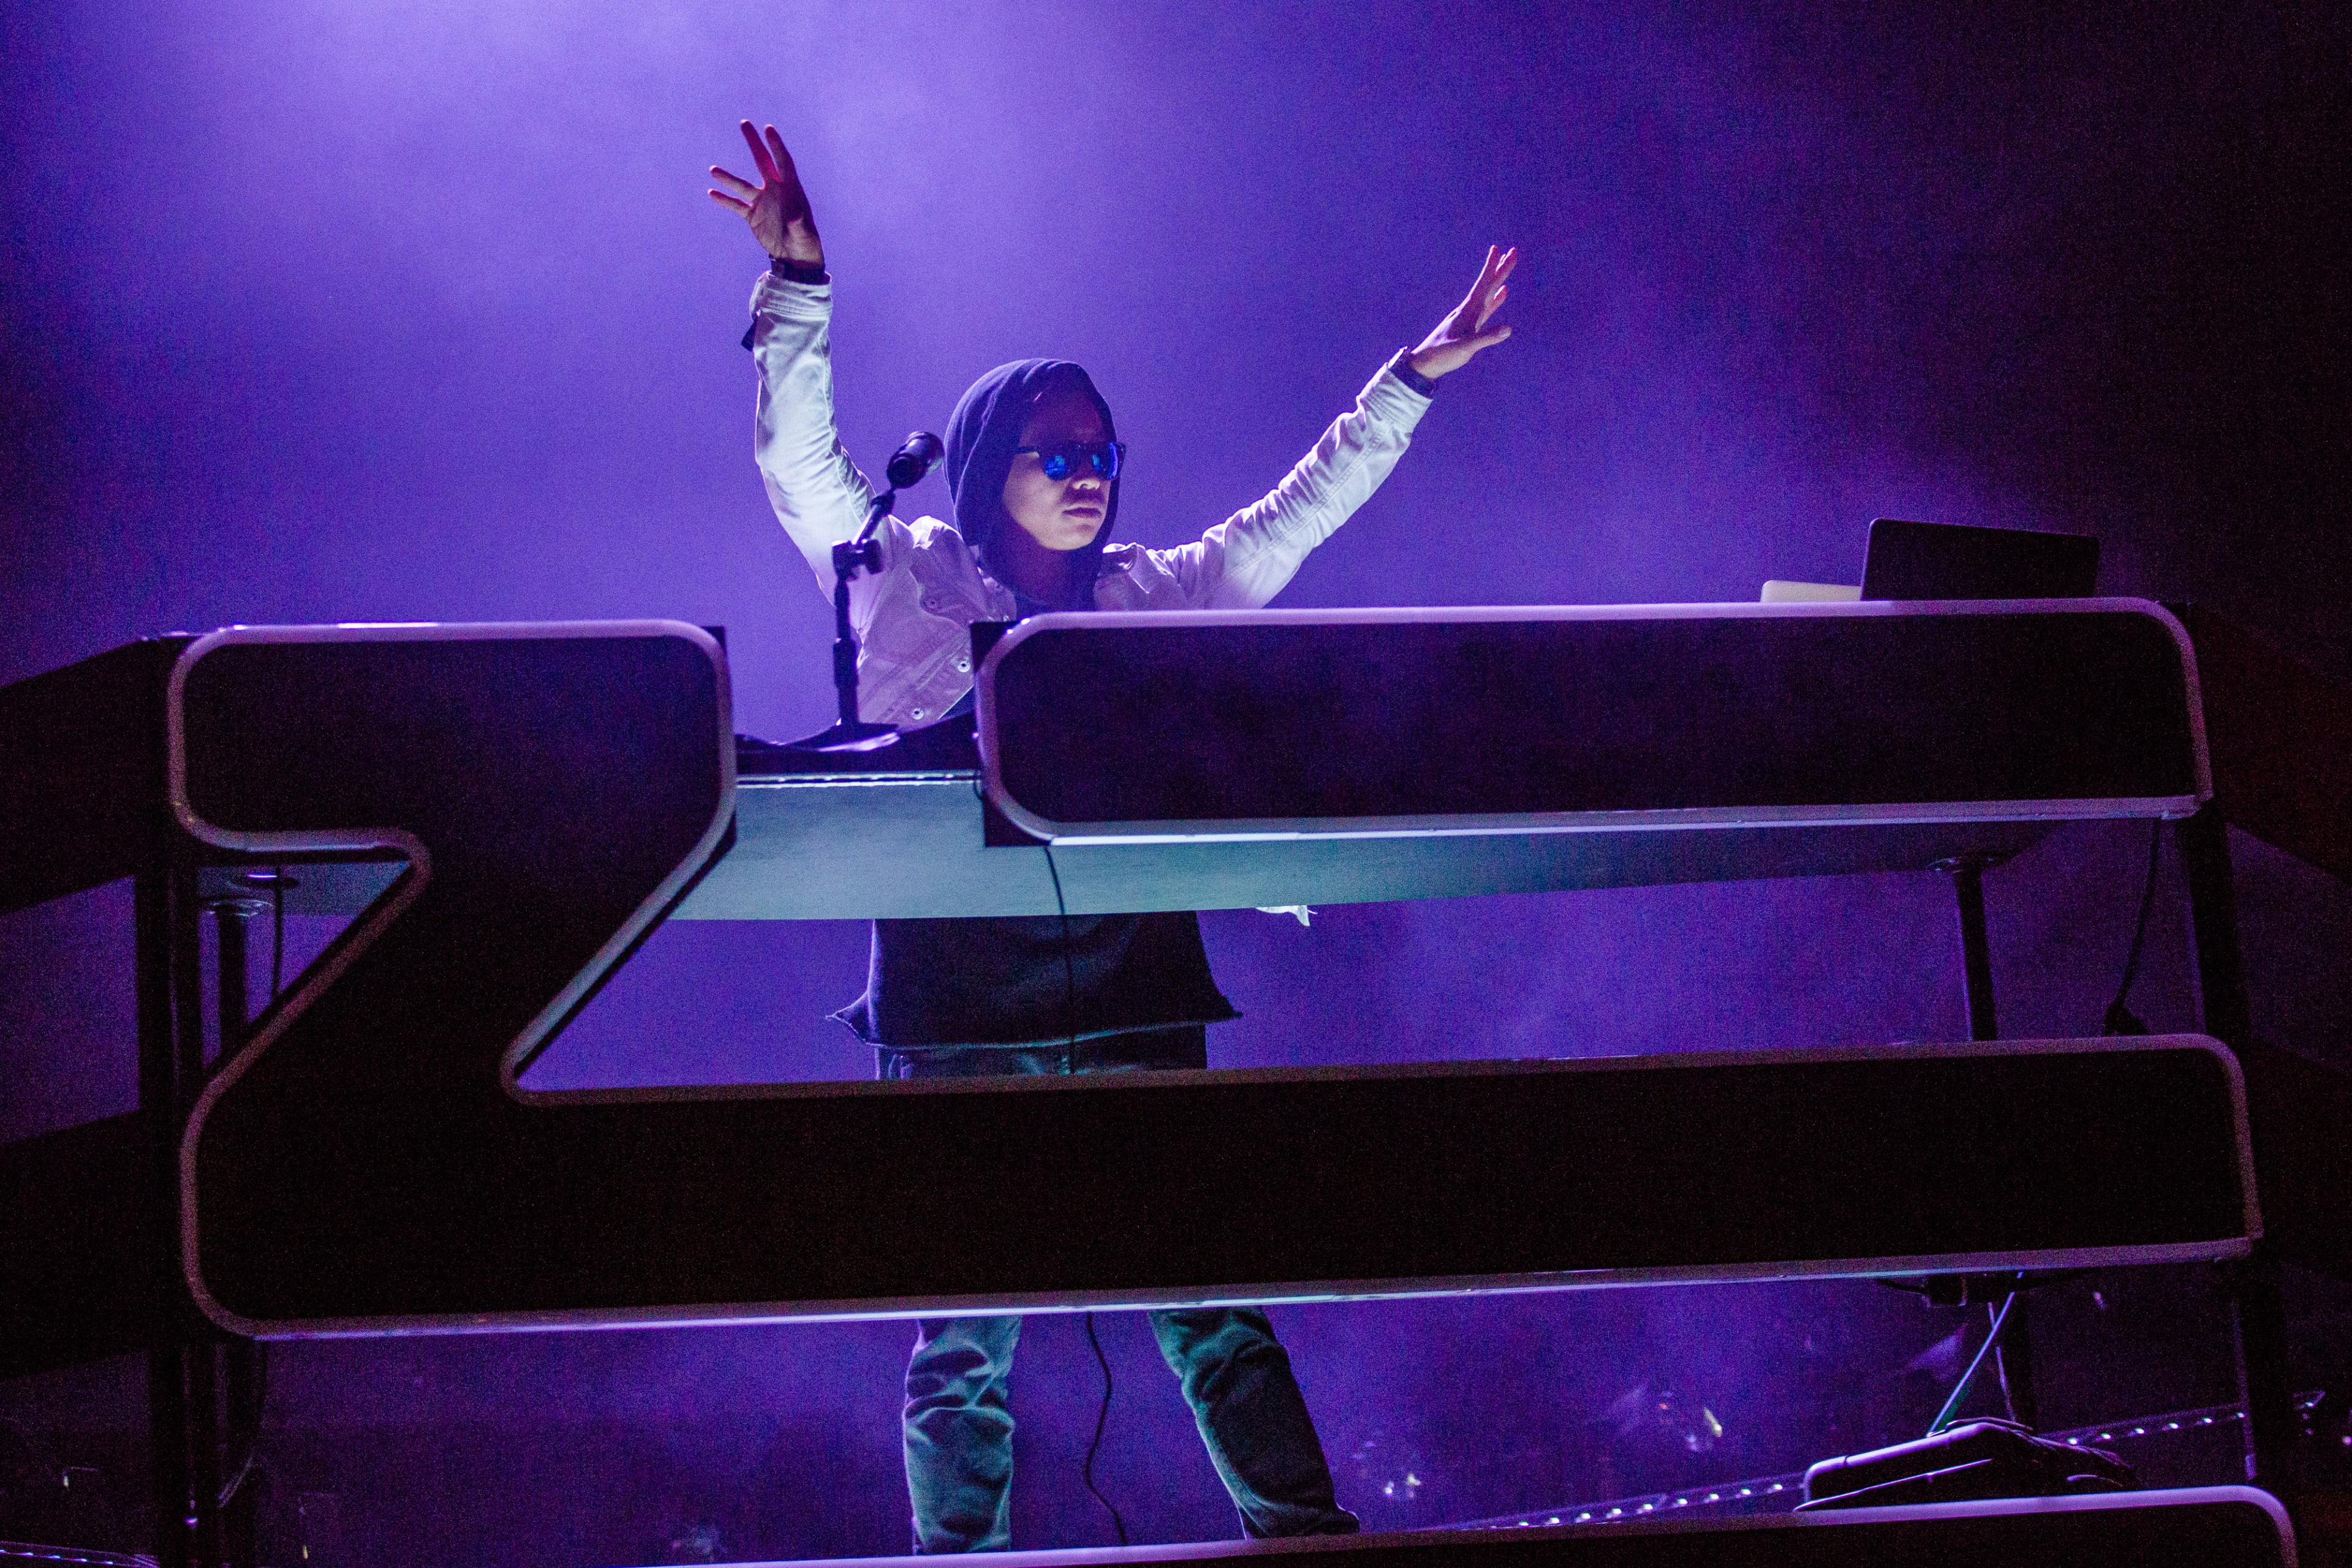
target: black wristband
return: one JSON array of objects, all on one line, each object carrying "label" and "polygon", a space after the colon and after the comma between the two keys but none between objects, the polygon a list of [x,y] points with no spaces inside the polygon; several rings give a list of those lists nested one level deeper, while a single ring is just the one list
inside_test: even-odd
[{"label": "black wristband", "polygon": [[[823,267],[797,262],[782,256],[772,256],[769,274],[782,280],[805,285],[826,284],[830,282],[829,275]],[[740,345],[748,351],[753,350],[756,342],[757,320],[745,330]]]},{"label": "black wristband", "polygon": [[1426,398],[1433,398],[1436,386],[1434,380],[1422,375],[1412,367],[1410,350],[1402,350],[1391,362],[1391,368],[1397,378],[1410,389]]}]

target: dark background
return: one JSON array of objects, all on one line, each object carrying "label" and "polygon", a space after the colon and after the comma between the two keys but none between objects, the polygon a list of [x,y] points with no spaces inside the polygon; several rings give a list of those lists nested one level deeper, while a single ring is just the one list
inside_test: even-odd
[{"label": "dark background", "polygon": [[[737,117],[777,122],[807,178],[837,281],[836,359],[844,437],[869,466],[994,362],[1045,352],[1088,365],[1133,447],[1121,533],[1155,546],[1186,539],[1269,486],[1380,363],[1457,299],[1489,240],[1519,245],[1510,342],[1448,381],[1396,476],[1282,596],[1284,606],[1752,600],[1765,577],[1854,582],[1874,515],[2095,531],[2106,592],[2201,600],[2327,673],[2351,678],[2346,12],[2319,4],[1991,10],[1853,6],[917,5],[304,0],[9,3],[0,16],[0,681],[34,674],[148,632],[237,622],[667,615],[729,627],[740,729],[785,737],[825,722],[827,610],[770,513],[749,460],[751,367],[736,342],[759,254],[702,192],[709,162],[745,169]],[[288,1542],[299,1493],[363,1562],[650,1562],[702,1522],[729,1556],[900,1550],[894,1388],[908,1328],[870,1324],[290,1345],[276,1356],[271,1529]],[[1696,1479],[1765,1474],[1917,1430],[1951,1372],[1903,1368],[1959,1321],[1860,1281],[1286,1308],[1277,1312],[1349,1500],[1374,1523],[1436,1522]],[[1322,910],[1312,928],[1244,911],[1204,919],[1219,978],[1248,1016],[1212,1039],[1219,1064],[1580,1054],[1963,1035],[1948,888],[1926,875]],[[534,1082],[619,1084],[860,1075],[867,1064],[824,1013],[858,988],[860,927],[670,926],[535,1070]],[[124,889],[0,916],[0,1137],[123,1110],[132,1097]],[[2091,1033],[2119,971],[2147,853],[2142,827],[2071,826],[1988,881],[2005,1031]],[[2226,1399],[2231,1380],[2207,1281],[2194,1270],[2070,1285],[2048,1309],[2052,1426]],[[2320,1055],[2352,1056],[2351,909],[2340,885],[2239,840],[2260,1031]],[[1098,1472],[1142,1540],[1231,1533],[1233,1522],[1140,1321],[1101,1322],[1121,1385]],[[1100,1388],[1076,1319],[1033,1320],[1019,1374],[1022,1545],[1108,1539],[1076,1474]],[[128,1363],[0,1388],[10,1476],[87,1462],[131,1506],[140,1396]],[[2135,1006],[2160,1028],[2196,1021],[2171,859]],[[1727,1428],[1704,1454],[1622,1418],[1668,1386]],[[2344,1320],[2331,1296],[2298,1294],[2299,1354],[2319,1376]]]}]

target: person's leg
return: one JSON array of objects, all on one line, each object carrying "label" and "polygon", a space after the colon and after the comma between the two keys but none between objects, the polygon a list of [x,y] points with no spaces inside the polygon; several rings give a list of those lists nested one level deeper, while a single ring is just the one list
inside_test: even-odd
[{"label": "person's leg", "polygon": [[922,1320],[906,1375],[902,1442],[918,1553],[1009,1549],[1013,1422],[1007,1401],[1007,1380],[1022,1320],[1011,1317]]},{"label": "person's leg", "polygon": [[1352,1533],[1360,1527],[1356,1517],[1338,1505],[1327,1460],[1287,1358],[1263,1312],[1255,1307],[1154,1312],[1149,1315],[1164,1357],[1179,1379],[1212,1460],[1235,1504],[1246,1534],[1255,1537]]},{"label": "person's leg", "polygon": [[[1007,1380],[1021,1326],[1019,1317],[922,1319],[906,1374],[901,1439],[918,1553],[1009,1548],[1013,1423],[1007,1397]],[[885,1048],[877,1051],[877,1076],[890,1082],[1051,1073],[1062,1070],[1060,1051],[981,1048],[906,1051]]]}]

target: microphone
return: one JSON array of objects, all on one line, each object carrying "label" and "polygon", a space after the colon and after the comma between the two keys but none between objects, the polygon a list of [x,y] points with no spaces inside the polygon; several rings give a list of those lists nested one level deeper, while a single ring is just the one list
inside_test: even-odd
[{"label": "microphone", "polygon": [[933,434],[919,431],[911,434],[888,460],[885,475],[893,490],[908,488],[920,482],[943,457],[944,448],[940,438]]}]

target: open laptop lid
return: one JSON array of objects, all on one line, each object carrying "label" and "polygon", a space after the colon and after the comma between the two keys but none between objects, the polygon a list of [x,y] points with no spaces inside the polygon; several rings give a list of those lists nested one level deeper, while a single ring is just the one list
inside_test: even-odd
[{"label": "open laptop lid", "polygon": [[1988,600],[2088,597],[2094,595],[2099,549],[2096,537],[2042,531],[1918,522],[1883,518],[1872,522],[1860,597],[1864,600]]}]

